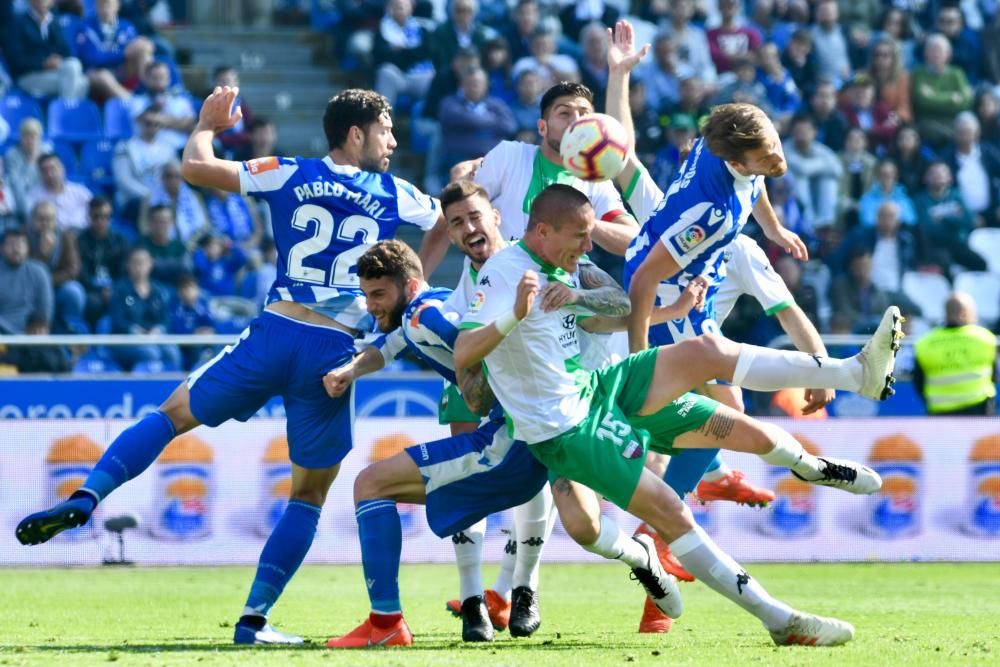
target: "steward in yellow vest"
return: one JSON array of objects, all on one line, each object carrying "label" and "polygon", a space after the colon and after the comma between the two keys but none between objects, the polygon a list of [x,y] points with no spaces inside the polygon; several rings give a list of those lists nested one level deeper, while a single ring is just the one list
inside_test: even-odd
[{"label": "steward in yellow vest", "polygon": [[932,415],[995,415],[997,338],[987,329],[978,325],[975,304],[969,295],[956,292],[950,296],[946,305],[946,324],[927,333],[915,345],[916,359],[914,382],[926,405],[928,413]]}]

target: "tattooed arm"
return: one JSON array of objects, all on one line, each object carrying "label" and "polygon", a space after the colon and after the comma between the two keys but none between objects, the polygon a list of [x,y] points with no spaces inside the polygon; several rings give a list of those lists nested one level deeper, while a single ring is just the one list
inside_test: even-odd
[{"label": "tattooed arm", "polygon": [[459,387],[464,400],[471,411],[478,415],[487,415],[496,401],[495,395],[489,385],[481,364],[468,369],[457,369],[456,373]]},{"label": "tattooed arm", "polygon": [[596,266],[588,263],[579,265],[580,289],[574,289],[555,281],[550,282],[540,293],[542,311],[550,312],[568,304],[580,305],[590,310],[596,315],[614,318],[628,316],[631,307],[628,296],[612,277]]}]

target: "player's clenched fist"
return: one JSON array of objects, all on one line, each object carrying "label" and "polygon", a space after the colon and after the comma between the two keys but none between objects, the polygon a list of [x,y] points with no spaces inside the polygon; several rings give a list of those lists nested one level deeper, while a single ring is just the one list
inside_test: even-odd
[{"label": "player's clenched fist", "polygon": [[323,377],[323,384],[326,391],[331,398],[337,398],[343,395],[348,389],[354,380],[354,369],[352,364],[348,364],[330,371]]},{"label": "player's clenched fist", "polygon": [[702,276],[697,276],[690,281],[685,287],[680,300],[689,309],[702,310],[704,306],[704,302],[708,284],[706,279]]},{"label": "player's clenched fist", "polygon": [[578,297],[577,291],[562,283],[552,281],[540,293],[541,302],[540,303],[541,309],[545,312],[551,312],[565,305],[575,303]]},{"label": "player's clenched fist", "polygon": [[514,315],[519,321],[524,319],[528,314],[533,306],[534,301],[539,291],[539,278],[536,272],[528,270],[523,275],[517,287],[517,294],[514,309]]}]

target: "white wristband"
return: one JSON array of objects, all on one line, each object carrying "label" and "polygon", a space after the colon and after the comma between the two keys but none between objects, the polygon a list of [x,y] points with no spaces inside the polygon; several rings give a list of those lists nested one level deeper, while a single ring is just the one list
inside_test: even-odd
[{"label": "white wristband", "polygon": [[505,337],[511,333],[511,331],[521,322],[517,318],[512,309],[495,320],[494,324],[501,335]]}]

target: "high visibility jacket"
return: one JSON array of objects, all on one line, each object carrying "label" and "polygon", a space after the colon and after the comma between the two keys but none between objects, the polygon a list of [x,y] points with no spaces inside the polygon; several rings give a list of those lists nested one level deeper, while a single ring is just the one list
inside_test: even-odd
[{"label": "high visibility jacket", "polygon": [[993,333],[977,324],[958,327],[945,327],[932,330],[915,344],[916,359],[925,376],[924,396],[929,413],[951,412],[980,403],[996,395],[996,388],[992,378],[996,359],[997,338]]}]

